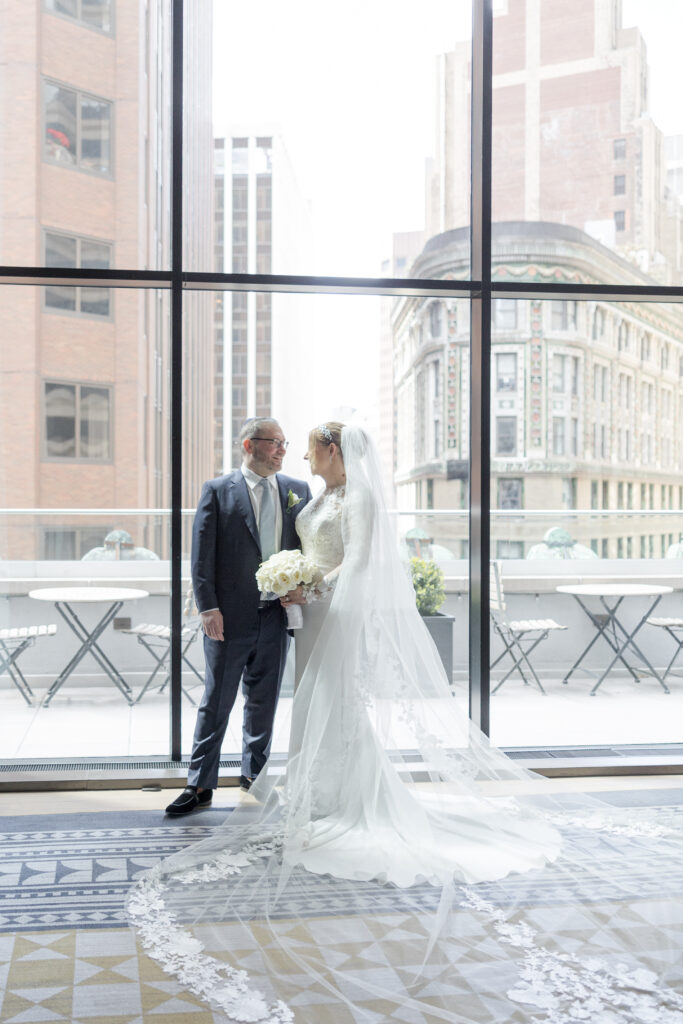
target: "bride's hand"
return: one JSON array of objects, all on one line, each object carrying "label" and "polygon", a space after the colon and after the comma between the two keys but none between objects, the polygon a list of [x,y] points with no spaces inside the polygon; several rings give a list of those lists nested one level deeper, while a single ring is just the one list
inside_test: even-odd
[{"label": "bride's hand", "polygon": [[289,605],[296,604],[303,605],[307,603],[304,588],[299,586],[288,592],[285,596],[280,599],[282,605],[285,607]]}]

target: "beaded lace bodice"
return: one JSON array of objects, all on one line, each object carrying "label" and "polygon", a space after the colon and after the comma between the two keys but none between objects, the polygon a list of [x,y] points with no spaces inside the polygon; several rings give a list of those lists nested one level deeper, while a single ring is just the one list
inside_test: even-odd
[{"label": "beaded lace bodice", "polygon": [[325,490],[303,508],[296,519],[296,530],[302,544],[303,553],[309,558],[326,574],[339,566],[343,559],[344,551],[342,536],[342,507],[346,488],[342,485],[334,488]]}]

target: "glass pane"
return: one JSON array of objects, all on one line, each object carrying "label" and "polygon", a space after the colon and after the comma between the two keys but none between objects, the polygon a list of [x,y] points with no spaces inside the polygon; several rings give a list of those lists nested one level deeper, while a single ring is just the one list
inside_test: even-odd
[{"label": "glass pane", "polygon": [[80,136],[81,150],[80,155],[82,168],[105,174],[110,173],[110,156],[111,152],[110,137],[111,107],[109,103],[100,101],[90,98],[81,98],[81,115]]},{"label": "glass pane", "polygon": [[80,406],[79,410],[80,428],[80,458],[107,459],[111,458],[110,445],[111,422],[110,391],[104,389],[82,386],[80,390]]},{"label": "glass pane", "polygon": [[[57,626],[53,636],[39,637],[31,648],[19,653],[17,663],[31,690],[25,694],[6,671],[0,680],[0,733],[5,757],[18,759],[168,755],[169,729],[167,673],[170,578],[169,523],[169,376],[170,322],[168,293],[132,288],[117,290],[111,321],[59,316],[40,308],[41,287],[0,287],[4,315],[0,343],[0,468],[3,496],[0,514],[0,575],[5,598],[0,604],[0,627]],[[68,608],[75,612],[90,637],[108,615],[97,642],[102,658],[81,652],[82,640],[72,631]],[[188,618],[183,683],[188,694],[199,680],[190,667],[197,644],[192,619]],[[196,425],[185,423],[187,449],[197,446]],[[92,600],[84,601],[76,588],[86,588]],[[157,656],[163,661],[154,678]],[[201,416],[211,416],[208,404]]]},{"label": "glass pane", "polygon": [[[103,288],[88,287],[80,289],[80,309],[82,313],[99,316],[110,316],[110,294],[109,289]],[[80,247],[80,266],[86,268],[108,269],[111,264],[111,247],[88,240],[82,240]]]},{"label": "glass pane", "polygon": [[45,118],[45,154],[48,159],[75,165],[77,158],[77,97],[75,92],[46,82],[44,86]]},{"label": "glass pane", "polygon": [[[45,266],[59,268],[64,267],[73,268],[77,267],[77,243],[76,239],[60,234],[46,233],[45,238]],[[76,309],[76,289],[72,287],[48,285],[45,289],[45,303],[47,307],[72,311]]]},{"label": "glass pane", "polygon": [[112,14],[113,0],[81,0],[81,18],[84,23],[107,32],[112,31]]},{"label": "glass pane", "polygon": [[45,0],[45,5],[46,9],[55,11],[55,12],[76,18],[78,13],[78,0]]},{"label": "glass pane", "polygon": [[[660,304],[518,300],[514,330],[495,326],[492,336],[492,419],[496,425],[517,421],[515,451],[493,450],[491,468],[492,521],[491,708],[492,738],[499,746],[514,747],[651,744],[677,741],[678,702],[676,633],[667,632],[662,620],[683,619],[680,584],[683,561],[680,524],[683,459],[683,307]],[[533,250],[528,235],[524,256],[513,238],[497,258],[509,267],[531,257],[538,269],[562,267],[592,258],[593,244],[576,245],[563,265],[542,239]],[[518,366],[517,391],[511,392],[497,367],[514,352]]]},{"label": "glass pane", "polygon": [[45,418],[46,452],[49,457],[76,457],[76,387],[52,383],[46,383],[45,388]]},{"label": "glass pane", "polygon": [[[469,347],[468,300],[432,300],[399,298],[221,292],[211,296],[190,292],[192,315],[202,316],[208,328],[213,323],[213,359],[206,359],[205,334],[197,336],[186,321],[185,340],[192,369],[185,377],[184,405],[189,423],[205,428],[205,445],[184,451],[184,490],[183,572],[189,576],[192,523],[204,482],[239,469],[243,461],[239,435],[247,417],[275,415],[289,443],[282,472],[311,486],[313,494],[325,487],[320,477],[311,477],[306,454],[310,429],[324,421],[364,423],[376,439],[383,467],[385,495],[395,523],[397,545],[404,558],[418,557],[441,566],[446,576],[445,602],[436,617],[445,628],[449,674],[453,671],[453,647],[457,648],[458,671],[453,677],[456,697],[467,706],[467,586],[468,524],[466,507],[468,464],[461,391],[454,392],[454,381],[467,370]],[[295,667],[291,652],[285,672],[275,725],[274,750],[286,750]],[[238,695],[222,753],[234,756],[241,748],[242,695]],[[196,714],[183,712],[183,752],[190,754]],[[422,413],[418,422],[415,412],[419,388]],[[422,327],[424,344],[417,346],[418,327]]]},{"label": "glass pane", "polygon": [[[44,264],[44,233],[55,230],[79,239],[91,238],[111,247],[111,258],[118,269],[166,269],[170,266],[171,150],[170,0],[114,4],[112,0],[44,0],[31,6],[32,18],[6,18],[0,38],[0,65],[3,69],[3,87],[0,97],[0,122],[3,126],[3,159],[0,168],[0,265],[34,266]],[[211,211],[207,210],[199,224],[207,247],[212,248]],[[211,89],[201,96],[201,117],[211,128]],[[38,153],[27,153],[26,137],[35,134],[42,139]],[[200,99],[191,89],[185,93],[188,110],[199,111]],[[189,73],[210,80],[210,63]],[[198,26],[198,31],[211,33],[211,17]],[[86,308],[85,316],[104,316],[102,309]],[[26,123],[27,111],[33,112],[34,124]]]},{"label": "glass pane", "polygon": [[[493,52],[493,245],[503,247],[511,225],[526,222],[533,233],[559,249],[593,245],[593,261],[580,280],[622,282],[614,265],[602,261],[603,246],[616,253],[641,277],[641,284],[675,284],[681,282],[680,241],[682,184],[680,139],[683,135],[683,116],[676,98],[679,78],[679,54],[675,42],[683,29],[683,8],[662,0],[625,0],[621,3],[585,2],[568,6],[563,0],[545,0],[541,3],[508,0],[494,7]],[[515,280],[552,280],[548,269],[543,279],[533,259],[517,267]],[[563,279],[579,280],[565,265]]]},{"label": "glass pane", "polygon": [[[333,7],[308,0],[298,7],[294,22],[278,0],[257,4],[232,5],[213,2],[213,139],[189,108],[186,112],[186,176],[188,184],[186,214],[195,244],[187,240],[185,259],[191,270],[397,277],[442,275],[438,262],[425,258],[416,264],[430,238],[455,230],[465,240],[463,276],[468,274],[469,180],[469,105],[471,0],[427,0],[416,17],[414,5],[381,0],[370,5],[351,4],[342,19]],[[206,65],[206,4],[193,0],[185,5],[191,69]],[[215,248],[201,245],[200,221],[204,208],[211,209],[210,189],[215,191]],[[196,142],[210,146],[197,160]],[[213,173],[208,188],[203,176],[207,167]],[[320,43],[334,38],[334,46]]]}]

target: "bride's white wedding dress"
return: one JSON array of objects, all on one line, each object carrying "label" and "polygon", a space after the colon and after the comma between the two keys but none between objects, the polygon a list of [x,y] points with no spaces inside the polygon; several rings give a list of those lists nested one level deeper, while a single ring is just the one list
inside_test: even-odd
[{"label": "bride's white wedding dress", "polygon": [[324,570],[333,590],[305,609],[305,624],[297,643],[306,660],[293,703],[290,749],[286,767],[271,759],[245,800],[208,839],[170,858],[143,878],[130,896],[129,913],[150,955],[213,1008],[216,1020],[311,1024],[400,1021],[408,1024],[545,1022],[552,1024],[579,1022],[682,1024],[683,845],[677,807],[624,814],[603,801],[546,792],[543,783],[502,754],[459,712],[432,641],[415,608],[414,596],[380,492],[380,477],[371,441],[359,428],[345,428],[342,440],[347,486],[320,494],[296,518],[304,551]]}]

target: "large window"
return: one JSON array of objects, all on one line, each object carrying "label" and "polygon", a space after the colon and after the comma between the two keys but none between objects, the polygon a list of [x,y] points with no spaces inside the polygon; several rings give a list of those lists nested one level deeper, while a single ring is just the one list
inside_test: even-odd
[{"label": "large window", "polygon": [[[573,4],[435,0],[406,20],[388,0],[339,18],[327,5],[304,0],[297,21],[279,0],[240,6],[209,0],[131,4],[102,0],[36,0],[26,17],[3,25],[3,159],[0,163],[0,288],[12,295],[0,341],[0,445],[11,461],[1,468],[8,508],[18,513],[0,534],[0,559],[70,563],[99,547],[124,580],[132,567],[112,564],[136,549],[153,551],[167,566],[146,575],[150,597],[123,616],[164,625],[173,603],[172,749],[180,755],[180,724],[192,729],[179,646],[188,581],[192,513],[203,481],[239,464],[238,433],[244,418],[272,410],[296,444],[323,417],[356,418],[377,426],[390,507],[396,509],[402,543],[418,542],[444,563],[460,656],[455,695],[487,729],[489,686],[486,586],[490,557],[505,557],[510,614],[518,620],[549,615],[569,627],[533,654],[549,692],[545,710],[529,701],[535,689],[509,680],[495,698],[493,739],[513,745],[615,740],[609,712],[660,692],[656,678],[632,687],[620,664],[586,712],[584,678],[562,685],[559,670],[589,638],[590,623],[555,586],[561,577],[626,573],[634,580],[667,577],[673,564],[622,565],[623,559],[664,559],[676,540],[683,452],[683,372],[680,115],[674,104],[666,124],[655,97],[676,95],[679,69],[659,60],[644,0]],[[139,683],[146,668],[114,629],[106,640]],[[492,79],[482,82],[489,32],[468,34],[492,13]],[[678,592],[663,599],[659,615],[681,616]],[[657,715],[631,715],[640,743]],[[286,468],[294,476],[307,470],[293,443]],[[126,529],[134,542],[106,547],[105,535]],[[186,24],[181,50],[172,20],[182,9]],[[3,609],[19,622],[26,593]],[[672,38],[675,4],[658,30]],[[610,653],[602,639],[592,650],[606,667]],[[480,577],[466,594],[470,565]],[[334,39],[335,46],[311,46],[310,39]],[[74,579],[88,567],[70,565]]]},{"label": "large window", "polygon": [[111,102],[73,89],[61,84],[46,80],[43,85],[43,104],[44,130],[43,153],[46,160],[107,177],[112,175],[112,141],[113,123]]},{"label": "large window", "polygon": [[46,381],[44,385],[44,454],[49,459],[66,459],[107,461],[111,459],[111,389],[107,387]]},{"label": "large window", "polygon": [[[52,231],[45,231],[45,267],[61,268],[108,269],[111,265],[112,246],[108,243],[89,239],[76,237]],[[50,285],[44,289],[44,305],[47,310],[76,313],[84,316],[109,318],[111,314],[111,294],[108,288],[60,286]]]}]

